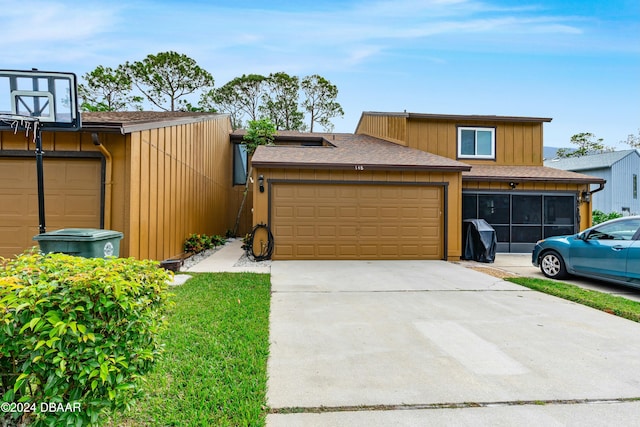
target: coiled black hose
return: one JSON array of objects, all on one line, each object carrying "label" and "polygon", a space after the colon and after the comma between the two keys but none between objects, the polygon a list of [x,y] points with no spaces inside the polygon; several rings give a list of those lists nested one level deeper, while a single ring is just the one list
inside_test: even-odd
[{"label": "coiled black hose", "polygon": [[[262,261],[270,259],[273,253],[274,245],[274,237],[268,225],[261,223],[256,225],[248,236],[245,246],[244,246],[247,256],[257,261]],[[254,242],[256,234],[260,229],[265,229],[267,234],[267,242],[260,241],[259,249],[259,253],[255,253],[255,247]]]}]

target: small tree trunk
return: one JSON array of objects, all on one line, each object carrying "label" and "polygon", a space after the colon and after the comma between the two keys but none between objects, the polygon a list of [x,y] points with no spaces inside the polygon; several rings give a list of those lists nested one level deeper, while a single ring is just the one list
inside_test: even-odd
[{"label": "small tree trunk", "polygon": [[250,165],[246,178],[245,189],[243,193],[243,197],[237,215],[236,220],[233,231],[233,236],[237,236],[238,229],[245,203],[247,198],[249,187],[250,180],[249,179],[252,175],[252,171],[253,167]]}]

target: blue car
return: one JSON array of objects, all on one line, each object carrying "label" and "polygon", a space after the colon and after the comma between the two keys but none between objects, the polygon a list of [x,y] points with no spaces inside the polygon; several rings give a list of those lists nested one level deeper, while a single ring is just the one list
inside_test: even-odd
[{"label": "blue car", "polygon": [[538,241],[534,248],[532,255],[533,266],[539,267],[545,276],[554,279],[562,279],[570,274],[587,277],[640,288],[640,216],[631,216],[611,220],[597,225],[577,234],[566,236],[555,236]]}]

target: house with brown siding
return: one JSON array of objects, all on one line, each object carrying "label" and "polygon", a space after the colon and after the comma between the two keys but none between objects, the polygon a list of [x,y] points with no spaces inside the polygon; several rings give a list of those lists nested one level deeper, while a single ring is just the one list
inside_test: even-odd
[{"label": "house with brown siding", "polygon": [[[252,157],[253,173],[239,235],[243,235],[256,224],[267,224],[274,235],[274,259],[459,259],[462,251],[462,220],[469,218],[484,218],[496,229],[499,252],[528,252],[539,238],[575,232],[591,225],[591,193],[603,187],[604,179],[543,166],[543,126],[550,118],[364,112],[354,134],[278,132],[274,146],[260,146]],[[192,233],[222,234],[233,228],[243,192],[248,160],[241,150],[243,131],[232,132],[228,115],[192,113],[131,112],[125,113],[83,113],[81,131],[43,132],[47,231],[74,227],[105,228],[124,232],[120,255],[161,260],[181,254],[184,240]],[[32,238],[38,231],[33,138],[7,130],[0,132],[0,256],[11,256],[33,245]]]},{"label": "house with brown siding", "polygon": [[[232,187],[232,147],[229,141],[230,123],[228,115],[188,113],[141,112],[82,113],[83,126],[80,131],[43,131],[45,204],[47,232],[62,228],[104,228],[124,232],[120,256],[162,260],[181,254],[184,241],[190,233],[223,234],[232,227],[241,193]],[[13,132],[5,129],[0,135],[0,256],[10,257],[35,244],[32,237],[38,233],[37,189],[35,183],[34,140],[23,131]]]},{"label": "house with brown siding", "polygon": [[459,259],[462,251],[462,220],[469,218],[484,218],[496,229],[499,252],[529,252],[538,239],[548,236],[572,233],[591,225],[590,184],[597,184],[602,188],[604,179],[543,167],[543,124],[552,120],[547,118],[364,112],[354,134],[282,134],[276,137],[276,145],[259,147],[253,157],[253,222],[269,225],[275,237],[274,259]]}]

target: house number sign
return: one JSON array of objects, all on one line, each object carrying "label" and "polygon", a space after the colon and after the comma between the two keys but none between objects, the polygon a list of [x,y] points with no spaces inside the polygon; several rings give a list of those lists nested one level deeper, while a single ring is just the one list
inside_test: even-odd
[{"label": "house number sign", "polygon": [[355,170],[362,171],[364,170],[364,166],[362,165],[355,165]]}]

